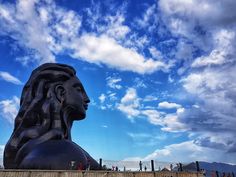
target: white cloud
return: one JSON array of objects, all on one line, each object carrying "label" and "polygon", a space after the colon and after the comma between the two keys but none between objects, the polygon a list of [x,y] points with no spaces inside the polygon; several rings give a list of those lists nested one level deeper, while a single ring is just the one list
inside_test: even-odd
[{"label": "white cloud", "polygon": [[235,32],[236,18],[236,12],[231,9],[236,5],[236,1],[232,0],[221,2],[208,0],[204,1],[198,0],[189,1],[183,0],[160,0],[158,3],[162,18],[168,29],[173,35],[178,36],[179,40],[175,54],[176,59],[182,59],[181,63],[182,67],[178,70],[178,74],[183,74],[181,81],[185,89],[198,106],[193,106],[185,109],[184,112],[178,115],[178,121],[190,129],[189,133],[195,136],[198,145],[208,147],[212,147],[226,151],[232,152],[236,152],[235,130],[234,126],[236,123],[236,113],[234,109],[236,102],[235,97],[236,85],[235,74],[236,52],[235,47],[236,37]]},{"label": "white cloud", "polygon": [[153,30],[156,30],[157,26],[156,26],[158,23],[158,19],[157,8],[156,4],[152,4],[154,5],[148,7],[144,13],[143,13],[141,18],[136,18],[135,21],[136,23],[133,25],[137,28],[142,28],[149,31],[149,32],[153,32]]},{"label": "white cloud", "polygon": [[216,150],[216,149],[199,146],[192,141],[187,141],[177,144],[173,144],[165,146],[164,148],[155,150],[153,153],[149,154],[144,157],[130,157],[125,159],[127,160],[131,160],[135,161],[140,160],[144,161],[157,160],[158,162],[162,162],[179,163],[179,162],[184,163],[188,163],[197,161],[218,162],[232,163],[234,164],[236,163],[235,158],[234,158],[236,154],[234,153],[227,153],[221,150]]},{"label": "white cloud", "polygon": [[144,115],[148,121],[150,123],[154,125],[160,126],[162,131],[169,132],[176,132],[174,133],[180,132],[184,132],[190,129],[185,124],[180,121],[179,116],[184,113],[184,108],[178,108],[176,112],[174,113],[170,113],[160,112],[154,109],[150,109],[144,110],[141,111],[141,115]]},{"label": "white cloud", "polygon": [[161,109],[175,109],[183,107],[182,106],[176,103],[173,103],[165,101],[164,102],[160,102],[158,105],[158,108]]},{"label": "white cloud", "polygon": [[21,85],[22,83],[19,79],[13,76],[9,73],[8,72],[0,71],[0,78],[1,78],[6,81],[9,82],[10,82],[17,85]]},{"label": "white cloud", "polygon": [[101,94],[99,97],[100,102],[103,103],[105,102],[106,98],[105,94]]},{"label": "white cloud", "polygon": [[136,77],[134,80],[134,87],[139,88],[147,88],[147,86],[144,81],[143,79]]},{"label": "white cloud", "polygon": [[97,36],[90,34],[85,34],[75,41],[71,46],[74,51],[73,56],[75,58],[81,58],[86,61],[93,63],[100,64],[105,64],[110,67],[118,69],[124,71],[132,71],[141,74],[152,73],[158,70],[168,71],[170,66],[160,61],[156,61],[152,59],[147,59],[132,49],[126,48],[118,44],[114,39],[109,37],[105,35]]},{"label": "white cloud", "polygon": [[162,59],[163,57],[161,52],[154,47],[150,47],[149,50],[149,51],[153,58],[158,59]]},{"label": "white cloud", "polygon": [[197,145],[192,141],[188,141],[177,144],[174,144],[166,146],[162,149],[158,149],[152,153],[143,158],[143,160],[147,160],[156,159],[160,161],[179,162],[179,161],[184,162],[193,162],[197,160],[198,161],[219,162],[234,163],[236,162],[234,158],[235,154],[226,153],[226,152],[220,150],[216,150],[211,148],[203,147]]},{"label": "white cloud", "polygon": [[108,29],[106,29],[106,33],[107,35],[112,37],[118,40],[125,38],[128,33],[130,32],[130,28],[128,26],[124,25],[123,24],[125,20],[124,16],[123,15],[123,14],[118,13],[114,16],[109,16],[105,17],[107,21],[109,21]]},{"label": "white cloud", "polygon": [[234,71],[235,67],[231,67],[226,70],[224,68],[220,69],[205,69],[205,70],[201,72],[197,72],[189,74],[187,77],[182,79],[183,85],[185,89],[189,92],[193,94],[196,94],[203,98],[204,97],[208,94],[213,96],[215,94],[220,93],[216,91],[221,91],[223,92],[228,90],[228,89],[232,91],[234,90],[235,84]]},{"label": "white cloud", "polygon": [[179,40],[176,47],[177,51],[175,55],[176,58],[179,59],[192,59],[193,57],[193,52],[194,50],[192,45],[188,43],[186,42],[188,41],[183,40]]},{"label": "white cloud", "polygon": [[13,125],[14,123],[15,118],[18,112],[19,107],[20,103],[20,99],[17,97],[15,96],[11,99],[9,99],[0,101],[0,113],[3,117],[4,118],[11,124]]},{"label": "white cloud", "polygon": [[[206,68],[200,72],[192,73],[182,80],[184,88],[190,93],[197,97],[199,103],[200,101],[202,106],[194,107],[185,110],[185,113],[180,116],[180,120],[188,126],[195,134],[199,136],[197,141],[203,146],[214,146],[215,148],[219,147],[226,150],[236,152],[235,130],[234,126],[236,123],[236,118],[235,120],[236,113],[234,109],[236,103],[235,96],[236,89],[235,71],[236,69],[234,65],[225,67]],[[220,132],[221,136],[217,134]]]},{"label": "white cloud", "polygon": [[[86,9],[85,11],[88,15],[85,21],[89,24],[91,28],[99,34],[105,34],[119,41],[123,40],[131,30],[128,26],[124,24],[125,20],[125,13],[126,3],[122,4],[120,7],[112,7],[111,3],[107,6],[105,13],[102,9],[101,4],[97,2],[95,4],[93,1],[91,7]],[[113,8],[117,9],[116,10],[114,15],[114,9]]]},{"label": "white cloud", "polygon": [[108,92],[108,97],[111,101],[115,101],[119,98],[117,98],[116,93],[110,92],[109,94]]},{"label": "white cloud", "polygon": [[111,88],[116,89],[120,89],[123,87],[119,84],[118,83],[122,81],[122,79],[118,77],[112,77],[110,76],[106,78],[107,81],[107,85]]},{"label": "white cloud", "polygon": [[[48,41],[47,41],[50,36],[45,26],[41,21],[41,20],[35,10],[36,8],[36,1],[22,1],[22,0],[17,2],[15,6],[10,4],[6,5],[0,5],[1,7],[0,9],[3,9],[8,12],[8,18],[4,18],[4,17],[0,19],[0,24],[2,24],[4,28],[1,28],[1,31],[8,34],[13,38],[22,46],[35,51],[37,53],[35,54],[40,54],[42,58],[37,62],[51,62],[55,61],[55,58],[48,46]],[[38,58],[31,58],[31,60],[35,60]],[[10,21],[8,20],[11,19]]]},{"label": "white cloud", "polygon": [[145,102],[155,101],[159,99],[155,96],[151,95],[146,95],[143,100]]},{"label": "white cloud", "polygon": [[[224,1],[223,3],[219,2],[214,2],[210,0],[203,1],[199,0],[188,1],[182,0],[159,0],[159,8],[161,12],[162,19],[174,36],[175,35],[181,38],[178,40],[180,41],[176,47],[175,58],[185,60],[183,66],[179,70],[179,74],[181,74],[190,67],[198,67],[216,65],[221,65],[227,63],[231,63],[235,58],[235,35],[236,13],[230,9],[236,5],[236,3],[234,0]],[[196,53],[197,49],[204,52],[199,52],[200,56],[197,56],[193,63],[192,60]]]},{"label": "white cloud", "polygon": [[196,60],[192,63],[192,67],[199,67],[213,65],[221,65],[227,63],[232,63],[236,56],[235,51],[234,45],[232,45],[236,39],[235,31],[222,29],[222,30],[219,31],[215,33],[215,35],[213,39],[215,44],[214,43],[215,48],[211,51],[209,55],[205,56],[201,56],[195,59]]},{"label": "white cloud", "polygon": [[160,112],[156,110],[151,109],[149,110],[144,110],[142,111],[142,115],[146,116],[147,119],[150,123],[154,125],[158,125],[162,126],[163,124],[162,116]]},{"label": "white cloud", "polygon": [[115,107],[116,103],[117,99],[118,99],[115,92],[113,92],[109,90],[104,94],[103,92],[98,98],[100,101],[100,105],[95,105],[99,108],[103,110],[108,110],[106,109],[113,110],[114,110],[116,106]]},{"label": "white cloud", "polygon": [[129,119],[134,120],[132,119],[140,114],[140,112],[138,108],[140,107],[140,100],[137,95],[136,90],[134,88],[131,88],[127,89],[125,96],[121,99],[121,102],[117,105],[117,109],[126,114]]},{"label": "white cloud", "polygon": [[[156,125],[161,127],[161,130],[169,132],[183,132],[188,130],[188,129],[185,124],[181,123],[179,119],[179,118],[185,111],[185,109],[181,107],[181,105],[176,104],[172,103],[168,103],[168,108],[173,108],[177,109],[175,113],[169,113],[161,112],[152,107],[150,108],[147,106],[143,106],[142,103],[142,99],[138,97],[136,90],[136,89],[132,88],[128,88],[125,95],[124,96],[121,100],[119,104],[116,105],[116,108],[122,112],[127,116],[127,118],[133,121],[138,118],[144,118],[151,124]],[[166,109],[166,104],[165,107]]]},{"label": "white cloud", "polygon": [[181,122],[180,118],[179,118],[185,111],[185,109],[183,108],[178,108],[176,112],[174,113],[166,114],[163,119],[162,126],[161,130],[169,132],[185,132],[190,130],[190,128],[185,123]]},{"label": "white cloud", "polygon": [[169,83],[173,83],[174,81],[174,80],[169,74],[168,79],[168,81]]},{"label": "white cloud", "polygon": [[[81,34],[79,33],[82,22],[82,18],[74,11],[65,9],[56,5],[54,1],[44,1],[44,3],[40,3],[37,1],[29,1],[19,0],[16,5],[10,4],[0,4],[0,12],[2,16],[0,19],[1,28],[0,32],[10,36],[16,40],[20,46],[25,48],[28,54],[33,57],[21,56],[18,57],[18,61],[25,65],[31,62],[43,63],[48,62],[55,62],[56,55],[64,52],[74,58],[97,64],[104,64],[111,68],[114,68],[123,71],[130,71],[142,74],[149,74],[159,70],[167,72],[172,65],[159,60],[155,60],[146,57],[135,47],[124,46],[127,41],[131,41],[132,46],[136,46],[135,42],[141,42],[140,38],[133,40],[125,39],[126,35],[130,32],[130,28],[124,24],[125,20],[124,13],[119,10],[113,17],[111,14],[105,16],[103,22],[99,21],[99,25],[97,25],[97,34],[86,33],[85,31]],[[92,11],[87,9],[87,11],[92,16]],[[100,13],[99,8],[96,13]],[[98,20],[99,18],[93,19]]]},{"label": "white cloud", "polygon": [[[206,27],[212,28],[215,25],[229,25],[235,22],[234,18],[235,20],[236,15],[235,11],[232,11],[232,7],[236,5],[236,4],[234,0],[225,1],[224,3],[212,1],[210,0],[203,1],[199,0],[188,1],[184,0],[160,0],[159,2],[159,6],[161,10],[162,13],[171,20],[175,21],[176,25],[172,24],[173,28],[173,33],[175,29],[177,33],[188,34],[186,31],[193,27],[193,23],[198,23],[199,25],[203,25]],[[168,25],[169,21],[167,21]]]},{"label": "white cloud", "polygon": [[55,62],[55,54],[62,52],[69,43],[72,37],[76,36],[80,27],[81,21],[79,16],[75,14],[75,12],[68,10],[66,10],[58,6],[52,1],[44,1],[44,3],[41,3],[35,0],[34,1],[24,0],[19,0],[15,5],[11,4],[0,4],[0,14],[4,13],[5,15],[0,17],[0,23],[2,27],[0,31],[2,33],[10,36],[17,41],[20,46],[24,48],[28,55],[32,56],[30,57],[25,56],[19,57],[18,61],[23,62],[24,65],[33,62],[41,63],[50,62]]}]

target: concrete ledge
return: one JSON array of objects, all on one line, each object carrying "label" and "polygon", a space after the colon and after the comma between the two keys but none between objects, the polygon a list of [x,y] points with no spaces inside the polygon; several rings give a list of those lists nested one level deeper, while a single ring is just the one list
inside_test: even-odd
[{"label": "concrete ledge", "polygon": [[50,170],[1,170],[0,173],[0,177],[203,177],[205,176],[201,173],[181,172],[124,172],[104,171],[74,171],[76,170],[71,171],[57,170],[58,171]]}]

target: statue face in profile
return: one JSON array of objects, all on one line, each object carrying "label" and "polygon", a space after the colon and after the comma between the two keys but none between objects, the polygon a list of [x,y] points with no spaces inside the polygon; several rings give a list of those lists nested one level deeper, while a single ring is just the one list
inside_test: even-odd
[{"label": "statue face in profile", "polygon": [[69,107],[71,112],[70,113],[69,117],[70,117],[74,120],[78,120],[82,119],[86,117],[86,111],[88,108],[88,104],[90,101],[86,93],[82,84],[78,78],[76,77],[74,77],[69,80],[65,82],[61,88],[57,88],[56,92],[58,100],[61,102],[62,102],[63,106],[66,110],[67,107]]},{"label": "statue face in profile", "polygon": [[24,87],[22,92],[20,104],[20,109],[15,119],[15,123],[13,132],[8,142],[5,147],[4,154],[4,164],[5,168],[47,169],[58,169],[65,170],[70,169],[70,165],[71,161],[75,161],[78,164],[82,165],[84,168],[89,165],[91,169],[98,169],[99,167],[98,163],[84,150],[78,145],[71,141],[71,128],[74,120],[80,120],[85,118],[88,105],[90,101],[82,84],[76,76],[75,70],[70,66],[64,64],[48,63],[40,66],[33,71],[28,81]]}]

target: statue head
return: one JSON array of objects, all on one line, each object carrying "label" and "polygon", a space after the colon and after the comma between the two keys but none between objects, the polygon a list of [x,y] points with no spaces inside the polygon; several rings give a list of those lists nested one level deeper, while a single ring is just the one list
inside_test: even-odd
[{"label": "statue head", "polygon": [[13,132],[4,150],[4,164],[5,168],[12,168],[16,167],[16,163],[22,158],[17,154],[27,143],[33,140],[37,143],[42,143],[51,139],[64,139],[71,140],[71,135],[70,133],[72,124],[74,120],[80,120],[86,118],[86,111],[88,107],[89,99],[80,80],[76,76],[75,70],[70,66],[63,64],[48,63],[40,66],[33,71],[28,81],[23,89],[20,102],[20,108],[18,114],[15,119],[15,123]]}]

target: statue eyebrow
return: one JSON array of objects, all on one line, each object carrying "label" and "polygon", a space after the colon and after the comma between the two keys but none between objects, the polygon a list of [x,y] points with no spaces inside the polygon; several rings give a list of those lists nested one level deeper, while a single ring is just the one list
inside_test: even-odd
[{"label": "statue eyebrow", "polygon": [[77,83],[73,84],[73,87],[80,87],[83,91],[84,89],[81,83]]}]

